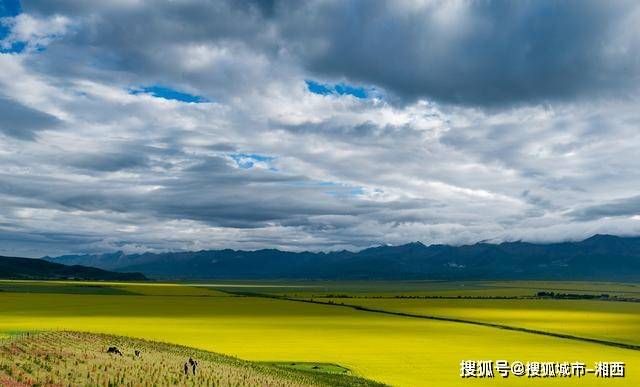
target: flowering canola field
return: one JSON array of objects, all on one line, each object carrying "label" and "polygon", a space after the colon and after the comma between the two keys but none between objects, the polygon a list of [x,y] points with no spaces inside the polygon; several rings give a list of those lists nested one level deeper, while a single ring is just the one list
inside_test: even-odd
[{"label": "flowering canola field", "polygon": [[605,340],[640,345],[640,302],[621,302],[582,300],[509,299],[391,299],[355,298],[353,299],[330,299],[326,301],[364,306],[369,308],[420,315],[455,318],[483,322],[504,324],[510,326]]},{"label": "flowering canola field", "polygon": [[[248,360],[281,362],[285,361],[334,363],[347,368],[357,375],[391,385],[406,386],[452,386],[465,385],[538,386],[568,385],[585,386],[640,386],[640,351],[533,334],[445,321],[436,321],[367,312],[334,305],[323,305],[258,297],[236,296],[207,288],[177,285],[98,285],[115,289],[114,294],[91,285],[70,290],[71,284],[56,284],[59,288],[42,292],[37,291],[37,283],[0,290],[0,335],[20,331],[66,330],[114,334],[183,345],[233,356]],[[461,379],[460,362],[468,359],[481,360],[583,362],[590,367],[597,361],[622,361],[626,363],[626,377],[612,379],[597,378],[592,374],[579,378],[551,378],[503,377]],[[553,311],[547,316],[553,319]]]}]

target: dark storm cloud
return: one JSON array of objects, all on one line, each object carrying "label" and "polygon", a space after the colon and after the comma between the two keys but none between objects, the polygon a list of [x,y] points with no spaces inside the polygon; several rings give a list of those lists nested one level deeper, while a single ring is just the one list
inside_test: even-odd
[{"label": "dark storm cloud", "polygon": [[[234,50],[249,50],[271,58],[280,58],[284,52],[289,60],[302,63],[318,77],[341,78],[382,87],[404,100],[423,98],[464,105],[493,106],[629,94],[637,90],[640,73],[640,36],[637,32],[640,6],[634,1],[603,2],[594,0],[580,1],[398,1],[355,1],[267,2],[229,3],[224,1],[208,2],[185,1],[145,5],[114,6],[108,2],[101,5],[72,1],[50,2],[25,2],[25,11],[50,15],[60,13],[84,19],[73,38],[50,47],[52,57],[69,54],[70,46],[83,50],[90,48],[103,67],[124,71],[144,71],[150,80],[172,74],[176,81],[195,88],[203,82],[221,81],[215,74],[180,70],[169,61],[170,50],[159,48],[192,44],[218,44],[225,41]],[[224,72],[237,86],[251,87],[251,69],[233,69],[238,61],[218,64],[218,72]],[[76,61],[70,66],[60,66],[59,59],[42,65],[62,72],[91,71],[83,61]]]},{"label": "dark storm cloud", "polygon": [[0,133],[22,140],[34,140],[38,132],[42,130],[54,128],[59,122],[57,118],[44,112],[31,108],[20,103],[0,96]]},{"label": "dark storm cloud", "polygon": [[313,3],[292,12],[286,19],[283,35],[296,42],[299,54],[310,69],[318,73],[347,78],[382,86],[407,99],[425,97],[447,102],[485,106],[575,98],[580,97],[635,92],[640,74],[640,42],[637,31],[639,3],[631,1],[608,2],[596,1],[506,1],[454,1],[408,2],[362,1]]}]

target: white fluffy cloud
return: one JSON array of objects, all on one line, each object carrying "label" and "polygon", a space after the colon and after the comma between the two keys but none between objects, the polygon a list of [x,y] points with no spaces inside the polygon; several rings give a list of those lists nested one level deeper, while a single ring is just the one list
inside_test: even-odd
[{"label": "white fluffy cloud", "polygon": [[6,49],[11,48],[13,44],[21,42],[25,43],[30,50],[42,49],[48,45],[54,40],[65,34],[70,27],[71,21],[67,16],[56,15],[46,18],[40,18],[25,14],[20,14],[14,17],[4,17],[0,22],[4,27],[9,29],[10,33],[0,41],[0,46]]}]

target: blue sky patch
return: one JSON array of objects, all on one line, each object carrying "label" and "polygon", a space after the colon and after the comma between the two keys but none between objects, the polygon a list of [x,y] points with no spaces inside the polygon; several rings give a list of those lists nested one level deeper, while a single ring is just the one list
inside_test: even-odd
[{"label": "blue sky patch", "polygon": [[338,94],[343,95],[351,95],[361,99],[363,99],[367,97],[367,93],[365,89],[361,87],[356,87],[345,84],[339,84],[335,85],[335,90]]},{"label": "blue sky patch", "polygon": [[[0,0],[0,18],[14,17],[21,13],[21,6],[19,1],[15,0]],[[0,47],[0,53],[7,53],[20,52],[25,48],[25,44],[14,43],[11,47],[7,48]],[[5,39],[10,32],[10,28],[4,23],[0,23],[0,40]]]},{"label": "blue sky patch", "polygon": [[[26,43],[24,42],[13,42],[10,47],[4,47],[0,46],[0,53],[21,53],[26,47]],[[1,30],[0,32],[0,36],[2,34]]]},{"label": "blue sky patch", "polygon": [[326,95],[335,93],[334,92],[334,91],[325,85],[319,83],[314,81],[308,80],[306,80],[307,87],[310,92],[317,94]]},{"label": "blue sky patch", "polygon": [[15,16],[21,13],[21,6],[19,0],[2,0],[0,3],[0,17],[10,17]]},{"label": "blue sky patch", "polygon": [[137,89],[132,89],[128,92],[133,95],[144,94],[148,94],[158,98],[161,98],[169,100],[175,100],[183,102],[192,103],[198,103],[209,102],[207,99],[201,96],[194,95],[183,92],[178,91],[174,89],[164,86],[158,85],[151,85],[153,86],[144,87]]},{"label": "blue sky patch", "polygon": [[364,99],[368,97],[368,94],[366,89],[362,87],[350,85],[342,83],[332,85],[330,84],[324,84],[316,81],[310,80],[305,80],[308,90],[313,93],[323,95],[329,95],[333,94],[342,95],[351,95],[355,97],[360,99]]},{"label": "blue sky patch", "polygon": [[250,169],[259,164],[268,165],[270,170],[277,170],[269,165],[275,159],[274,157],[256,154],[238,153],[234,153],[229,155],[234,161],[239,168],[244,169]]}]

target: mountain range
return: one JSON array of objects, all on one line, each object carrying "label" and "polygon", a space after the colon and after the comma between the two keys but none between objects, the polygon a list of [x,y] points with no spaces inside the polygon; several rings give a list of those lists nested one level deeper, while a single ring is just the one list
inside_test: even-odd
[{"label": "mountain range", "polygon": [[37,259],[0,256],[0,278],[5,279],[63,279],[86,280],[107,280],[130,281],[139,281],[148,279],[142,273],[113,272],[97,268],[78,265],[71,266],[58,263],[49,262],[41,259]]},{"label": "mountain range", "polygon": [[270,249],[247,251],[226,249],[183,252],[128,254],[121,252],[85,255],[70,255],[42,258],[56,263],[85,265],[121,272],[140,272],[152,278],[171,279],[310,279],[348,280],[363,279],[396,280],[431,279],[448,280],[515,279],[640,281],[640,237],[621,237],[609,235],[596,235],[583,241],[540,244],[524,242],[507,242],[498,244],[482,243],[461,246],[439,245],[426,245],[416,242],[398,246],[382,246],[369,248],[356,252],[344,251],[326,252],[292,252]]}]

